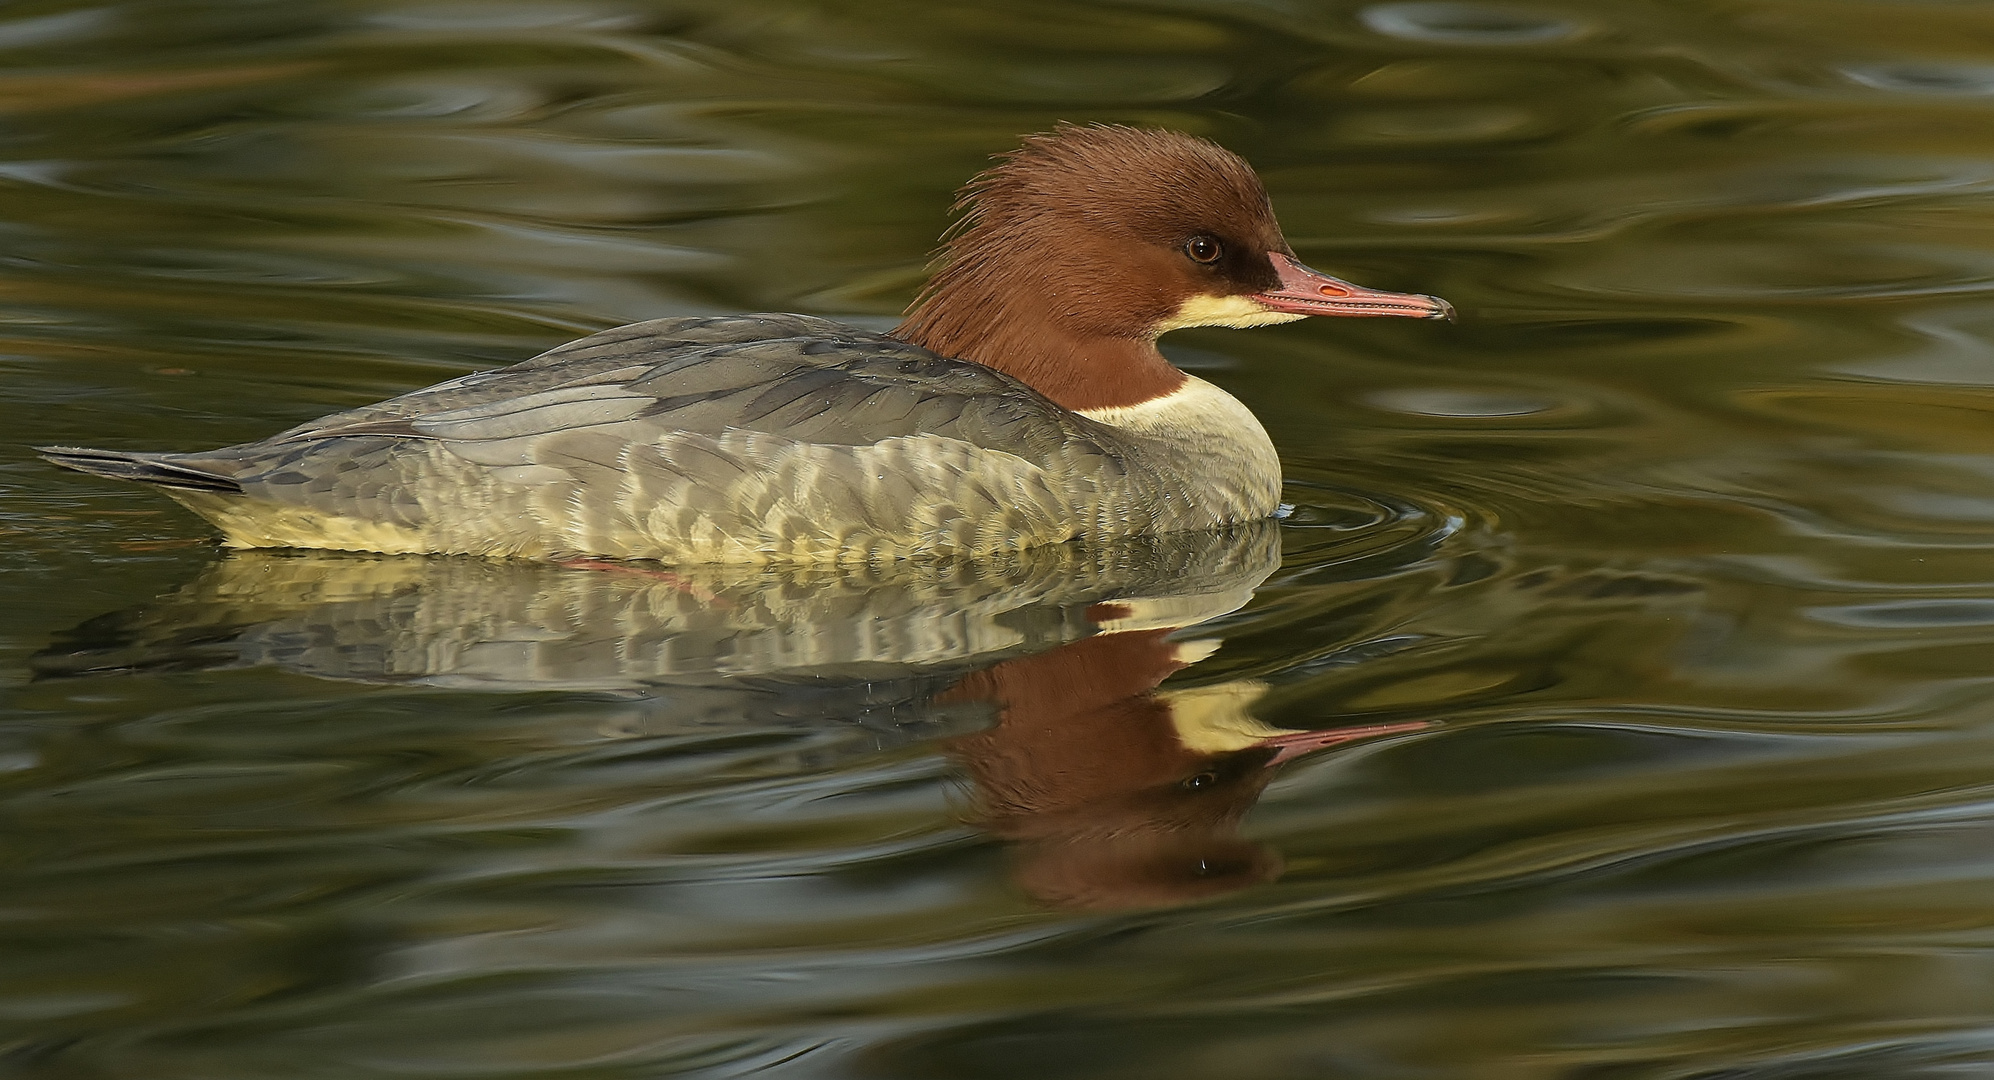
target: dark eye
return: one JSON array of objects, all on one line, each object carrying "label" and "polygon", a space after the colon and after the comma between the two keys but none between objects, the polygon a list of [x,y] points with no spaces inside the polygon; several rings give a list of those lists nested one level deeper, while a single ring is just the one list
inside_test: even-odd
[{"label": "dark eye", "polygon": [[1184,250],[1188,257],[1199,263],[1208,264],[1218,261],[1222,253],[1222,246],[1217,240],[1209,236],[1199,235],[1186,242]]},{"label": "dark eye", "polygon": [[1216,783],[1219,778],[1215,772],[1205,771],[1181,781],[1181,786],[1187,790],[1197,791]]}]

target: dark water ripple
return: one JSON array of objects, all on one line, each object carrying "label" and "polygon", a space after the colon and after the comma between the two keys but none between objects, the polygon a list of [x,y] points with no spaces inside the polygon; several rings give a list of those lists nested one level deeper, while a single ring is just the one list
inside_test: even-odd
[{"label": "dark water ripple", "polygon": [[[1993,457],[1988,14],[1979,4],[1482,2],[852,5],[628,0],[40,3],[0,13],[0,396],[12,451],[1,455],[0,1048],[10,1075],[61,1077],[1552,1077],[1763,1080],[1979,1076],[1994,1058],[1989,1032]],[[1192,550],[1096,553],[899,577],[641,579],[461,562],[227,557],[155,496],[52,473],[18,448],[47,441],[186,448],[236,441],[633,318],[795,308],[881,325],[912,295],[953,187],[1019,134],[1065,119],[1163,124],[1216,137],[1255,161],[1302,256],[1357,281],[1447,295],[1463,321],[1173,334],[1172,352],[1253,404],[1284,453],[1295,511],[1271,531]],[[1269,737],[1350,727],[1367,736],[1273,762]]]}]

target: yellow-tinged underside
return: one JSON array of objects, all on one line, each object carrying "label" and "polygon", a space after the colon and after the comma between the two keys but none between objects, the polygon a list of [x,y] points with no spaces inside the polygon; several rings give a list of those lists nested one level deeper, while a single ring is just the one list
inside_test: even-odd
[{"label": "yellow-tinged underside", "polygon": [[[1092,531],[1109,536],[1135,530],[1097,504],[1072,506],[1040,468],[1012,455],[938,437],[895,438],[865,447],[811,446],[743,431],[713,439],[681,434],[673,441],[713,457],[731,451],[731,463],[706,484],[679,472],[640,466],[615,470],[579,461],[536,482],[515,482],[432,441],[419,444],[400,460],[404,483],[422,508],[415,524],[399,524],[259,497],[175,490],[167,493],[218,527],[229,546],[240,548],[308,548],[401,554],[432,553],[547,559],[583,554],[689,563],[858,565],[910,557],[976,556],[1058,543]],[[671,448],[648,447],[658,457],[674,457]],[[361,499],[347,501],[371,516]]]},{"label": "yellow-tinged underside", "polygon": [[989,538],[888,535],[861,529],[769,536],[709,535],[664,541],[644,535],[597,536],[578,542],[550,529],[506,536],[469,535],[466,529],[430,530],[359,520],[258,500],[175,490],[171,495],[222,530],[225,546],[241,549],[298,548],[390,554],[456,554],[535,559],[592,555],[695,564],[775,565],[860,565],[913,557],[981,556],[1063,542],[1075,537],[1073,528],[1056,522],[1035,522]]},{"label": "yellow-tinged underside", "polygon": [[400,554],[435,551],[424,531],[383,523],[362,521],[303,508],[210,493],[167,489],[169,495],[222,530],[227,546],[245,549],[290,547]]}]

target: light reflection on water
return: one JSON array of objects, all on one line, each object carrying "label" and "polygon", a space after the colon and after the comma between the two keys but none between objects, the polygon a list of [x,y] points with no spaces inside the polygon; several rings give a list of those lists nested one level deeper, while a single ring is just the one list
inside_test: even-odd
[{"label": "light reflection on water", "polygon": [[[12,442],[187,448],[227,444],[639,317],[792,308],[882,325],[916,287],[954,186],[1019,135],[1063,119],[1163,124],[1219,138],[1257,164],[1303,257],[1356,281],[1446,295],[1465,316],[1451,327],[1370,322],[1172,335],[1171,352],[1252,403],[1283,450],[1295,512],[1275,530],[1177,556],[1032,562],[921,580],[697,581],[458,561],[224,556],[163,500],[3,457],[0,794],[5,806],[0,1051],[25,1076],[426,1075],[1899,1077],[1977,1074],[1989,1062],[1989,660],[1994,657],[1990,427],[1987,14],[1976,4],[1256,3],[982,5],[325,0],[89,5],[51,0],[0,17],[0,406]],[[1376,729],[1372,737],[1285,757],[1266,739],[1317,729]]]}]

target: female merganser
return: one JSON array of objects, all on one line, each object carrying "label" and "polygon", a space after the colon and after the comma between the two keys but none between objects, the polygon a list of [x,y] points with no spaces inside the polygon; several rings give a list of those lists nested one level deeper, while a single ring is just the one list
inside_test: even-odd
[{"label": "female merganser", "polygon": [[1279,503],[1280,464],[1264,429],[1237,399],[1167,363],[1154,344],[1163,332],[1191,326],[1262,326],[1314,315],[1453,317],[1437,297],[1368,290],[1315,272],[1294,259],[1256,173],[1238,157],[1203,139],[1165,131],[1071,125],[1032,137],[966,186],[937,271],[900,326],[883,335],[800,314],[661,319],[607,330],[504,369],[465,375],[385,402],[321,418],[261,441],[200,453],[142,453],[49,446],[48,460],[88,473],[154,484],[222,529],[228,545],[555,558],[590,555],[683,562],[868,561],[920,555],[975,555],[1072,540],[1213,527],[1272,515]]}]

